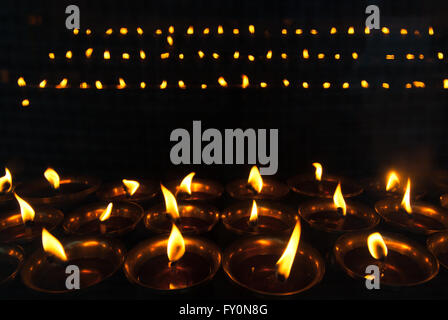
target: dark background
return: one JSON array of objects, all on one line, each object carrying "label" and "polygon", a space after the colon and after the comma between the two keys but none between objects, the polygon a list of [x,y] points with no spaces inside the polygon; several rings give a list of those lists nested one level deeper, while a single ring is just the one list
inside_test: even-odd
[{"label": "dark background", "polygon": [[[7,166],[19,177],[40,176],[48,165],[60,172],[90,174],[109,180],[130,176],[160,179],[183,175],[193,168],[201,176],[226,182],[235,177],[247,176],[249,165],[217,166],[173,166],[169,160],[171,130],[184,127],[191,132],[193,120],[202,120],[202,128],[279,128],[279,179],[285,179],[299,172],[312,172],[311,162],[320,161],[327,172],[359,178],[381,174],[389,167],[407,169],[414,175],[429,176],[430,171],[446,168],[448,136],[446,102],[448,90],[442,90],[442,81],[447,77],[447,1],[441,1],[216,1],[37,1],[7,1],[0,3],[0,105],[0,167]],[[388,37],[377,31],[364,35],[365,7],[376,3],[381,9],[381,26],[389,26],[391,33]],[[65,28],[65,6],[76,3],[81,9],[81,30],[92,29],[93,33],[89,38],[82,32],[76,36]],[[269,88],[262,89],[253,85],[243,91],[239,86],[244,72],[255,85],[265,80]],[[97,79],[110,88],[81,90],[78,83],[85,81],[93,85]],[[327,285],[324,290],[309,296],[337,298],[339,292]],[[162,62],[157,56],[167,51],[176,56],[181,52],[185,54],[185,60],[171,59]],[[174,45],[171,49],[165,41],[169,25],[175,26]],[[405,89],[405,84],[424,80],[425,89]],[[130,87],[120,91],[111,87],[119,80],[122,76]],[[53,88],[64,77],[68,78],[70,88],[59,90]],[[308,62],[298,58],[305,47],[313,55]],[[229,88],[220,88],[216,82],[221,75],[228,81]],[[145,49],[148,58],[143,64],[137,57],[139,49]],[[187,39],[184,33],[189,25],[195,26],[195,35]],[[84,58],[84,50],[94,48],[94,57],[89,61]],[[105,49],[111,50],[112,60],[105,62],[101,57]],[[272,61],[266,61],[262,58],[270,48],[275,53]],[[22,75],[28,83],[25,88],[18,88],[17,80]],[[250,23],[256,26],[256,35],[251,37],[246,29]],[[439,298],[443,291],[440,287],[426,290]],[[178,79],[188,84],[186,91],[176,88]],[[29,98],[32,105],[23,109],[20,104],[23,98]],[[168,80],[168,88],[164,91],[157,89],[162,80]],[[48,79],[48,87],[42,90],[37,87],[42,79]],[[130,52],[131,60],[124,62],[120,57],[122,52]],[[117,30],[124,25],[130,33],[122,37]],[[138,25],[146,31],[143,37],[138,37],[135,30]],[[71,62],[64,58],[67,49],[75,54]],[[362,89],[359,82],[364,79],[370,83],[369,89]],[[331,81],[332,87],[326,91],[321,88],[324,81]],[[224,26],[224,35],[218,36],[215,31],[218,25]],[[354,25],[356,34],[348,37],[346,29]],[[385,61],[385,54],[395,54],[396,61]],[[198,49],[208,55],[202,61],[197,58]],[[283,77],[291,82],[289,89],[281,86]],[[326,54],[325,61],[316,60],[318,51]],[[410,62],[403,57],[412,52],[417,58]],[[382,82],[388,82],[392,88],[386,91],[380,87]],[[147,90],[137,88],[140,81],[147,81]],[[301,89],[302,81],[310,82],[310,90]],[[210,27],[211,35],[202,36],[203,27]],[[210,58],[212,51],[222,55],[217,61]],[[341,83],[350,82],[350,90],[341,90]],[[240,51],[240,60],[232,60],[234,50]],[[253,64],[247,61],[247,53],[257,57]],[[329,30],[334,25],[339,33],[330,37]],[[106,37],[103,31],[113,27],[114,34]],[[319,31],[318,37],[308,34],[311,27]],[[428,26],[434,26],[435,36],[428,36]],[[305,30],[301,37],[294,34],[296,27]],[[435,59],[438,51],[446,55],[443,61]],[[281,51],[289,54],[289,60],[280,60]],[[235,37],[230,31],[236,26],[241,34]],[[164,30],[161,37],[153,35],[156,28]],[[404,38],[399,33],[402,27],[410,33]],[[48,52],[56,53],[56,60],[48,60]],[[359,54],[359,60],[351,60],[353,50]],[[334,53],[341,53],[341,61],[333,60]],[[207,83],[208,90],[199,90],[200,83]],[[282,36],[280,30],[288,28],[288,36]],[[198,295],[209,298],[209,290]],[[414,35],[414,30],[420,30],[420,36]],[[424,54],[424,60],[418,59],[418,54]],[[21,297],[20,288],[14,297]]]}]

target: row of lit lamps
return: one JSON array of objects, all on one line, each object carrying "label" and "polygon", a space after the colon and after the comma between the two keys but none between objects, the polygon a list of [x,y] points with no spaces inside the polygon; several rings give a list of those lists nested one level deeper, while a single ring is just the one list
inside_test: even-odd
[{"label": "row of lit lamps", "polygon": [[[191,25],[186,28],[185,35],[191,35],[195,34],[195,27]],[[129,29],[125,27],[121,27],[117,32],[122,35],[126,35],[129,33]],[[355,28],[351,26],[346,29],[347,34],[351,35],[355,35]],[[304,30],[300,28],[297,28],[291,32],[295,33],[293,34],[299,35],[304,34]],[[220,35],[224,34],[224,28],[220,24],[217,28],[216,33]],[[207,35],[211,34],[211,28],[205,27],[200,33]],[[391,30],[387,27],[382,27],[380,31],[384,34],[390,34]],[[255,34],[255,25],[249,25],[248,30],[251,35]],[[338,33],[337,27],[333,27],[329,29],[329,33],[333,35]],[[435,32],[433,27],[428,27],[427,31],[428,35],[433,36]],[[400,35],[408,35],[409,31],[405,28],[400,28]],[[309,34],[314,35],[318,35],[319,31],[313,28],[309,30]],[[236,35],[240,34],[240,28],[232,28],[232,34]],[[111,35],[115,32],[112,28],[108,28],[105,32],[106,35]],[[289,32],[287,28],[281,28],[281,35],[288,35]],[[137,27],[136,31],[138,35],[143,35],[144,31],[141,27]],[[168,31],[169,34],[174,34],[175,30],[174,26],[169,26]],[[154,32],[155,35],[162,35],[163,33],[162,29],[158,28]],[[372,30],[365,26],[364,30],[364,34],[371,34]],[[86,35],[90,35],[93,33],[91,29],[86,29],[85,32]],[[80,34],[80,29],[74,29],[73,32],[76,35]],[[421,35],[421,32],[418,30],[414,30],[414,35]]]},{"label": "row of lit lamps", "polygon": [[[404,85],[405,89],[418,88],[425,88],[426,86],[424,82],[420,81],[413,81]],[[242,83],[237,86],[243,88],[248,88],[250,84],[249,78],[245,75],[242,75]],[[124,89],[128,86],[123,78],[119,78],[119,83],[112,87],[118,89]],[[55,88],[60,89],[68,88],[68,79],[64,78]],[[222,87],[228,87],[228,84],[224,77],[218,77],[218,84]],[[98,79],[95,83],[96,89],[101,90],[107,88]],[[177,87],[181,89],[186,89],[187,87],[183,80],[178,80]],[[162,90],[167,88],[168,84],[166,80],[164,80],[157,86]],[[365,80],[361,80],[361,87],[366,89],[370,87],[370,83]],[[290,87],[291,83],[288,79],[282,79],[282,87]],[[332,86],[330,82],[322,82],[322,89],[328,89]],[[25,80],[21,76],[18,80],[19,86],[22,87],[26,86]],[[87,89],[91,87],[90,85],[83,81],[80,85],[80,89]],[[268,86],[267,82],[261,82],[254,87],[266,88]],[[384,82],[380,84],[383,89],[390,89],[390,83]],[[40,88],[47,88],[47,80],[42,80],[39,85]],[[305,89],[311,88],[309,82],[302,82],[301,87]],[[350,82],[345,82],[340,86],[344,89],[350,89]],[[443,88],[448,90],[448,79],[443,79]],[[30,104],[29,99],[22,100],[22,106],[26,107]],[[147,82],[140,82],[140,88],[144,90],[147,86]],[[201,84],[200,89],[207,89],[207,84]]]},{"label": "row of lit lamps", "polygon": [[[422,54],[416,55],[417,54],[407,53],[404,57],[408,60],[418,59],[422,60],[426,57]],[[308,49],[303,49],[301,55],[302,58],[306,60],[311,58],[310,53]],[[165,52],[160,54],[160,59],[163,60],[167,59],[173,56],[170,52]],[[103,53],[103,60],[111,60],[111,54],[109,50],[105,50]],[[85,52],[85,58],[90,59],[93,53],[93,48],[88,48]],[[141,60],[147,60],[147,53],[143,50],[139,50],[139,56]],[[268,50],[265,56],[265,60],[271,60],[273,56],[273,50]],[[396,55],[394,54],[385,54],[385,60],[396,60]],[[69,60],[73,59],[73,52],[70,50],[65,53],[65,58]],[[203,51],[199,50],[196,55],[201,59],[205,58],[206,55]],[[129,60],[131,57],[129,53],[125,52],[121,56],[123,60]],[[444,58],[444,52],[437,52],[436,59],[443,60]],[[235,51],[233,54],[233,59],[240,59],[241,55],[239,51]],[[213,59],[217,60],[222,56],[214,51],[211,55]],[[351,56],[353,60],[357,60],[360,55],[356,52],[352,52]],[[317,53],[317,59],[322,60],[326,57],[325,53]],[[255,61],[255,56],[251,54],[247,55],[247,59],[251,62]],[[281,53],[279,57],[284,60],[288,59],[288,53]],[[49,52],[49,60],[54,60],[56,57],[54,52]],[[333,56],[335,60],[341,60],[341,54],[337,53]],[[177,55],[179,60],[183,60],[186,56],[182,53]]]}]

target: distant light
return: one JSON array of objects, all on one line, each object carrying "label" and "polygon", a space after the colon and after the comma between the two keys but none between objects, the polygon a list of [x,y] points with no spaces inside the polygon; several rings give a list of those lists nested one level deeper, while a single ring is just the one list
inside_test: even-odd
[{"label": "distant light", "polygon": [[439,60],[443,60],[444,56],[445,55],[441,52],[438,52],[438,58]]},{"label": "distant light", "polygon": [[162,34],[162,30],[160,29],[156,29],[155,32],[156,35],[161,35]]},{"label": "distant light", "polygon": [[186,88],[186,86],[184,82],[185,81],[179,80],[178,83],[179,88],[184,89]]},{"label": "distant light", "polygon": [[319,53],[318,55],[318,59],[322,60],[323,58],[324,60],[325,54],[323,53]]},{"label": "distant light", "polygon": [[369,83],[365,80],[362,80],[361,82],[361,86],[364,88],[368,88],[369,87]]},{"label": "distant light", "polygon": [[309,84],[307,82],[303,82],[302,84],[303,88],[307,89],[308,87],[309,89]]},{"label": "distant light", "polygon": [[282,59],[287,59],[287,57],[288,57],[286,53],[282,53],[281,56]]},{"label": "distant light", "polygon": [[130,57],[129,53],[123,53],[122,55],[122,59],[127,60],[131,59],[130,58]]},{"label": "distant light", "polygon": [[214,59],[219,59],[219,57],[220,57],[218,53],[213,53],[212,55]]},{"label": "distant light", "polygon": [[348,82],[344,82],[342,86],[344,90],[345,89],[348,89],[349,87],[349,83]]},{"label": "distant light", "polygon": [[208,35],[210,33],[210,29],[209,28],[205,28],[203,31],[203,32],[204,35]]},{"label": "distant light", "polygon": [[337,60],[341,59],[340,58],[340,54],[335,54],[334,58]]},{"label": "distant light", "polygon": [[107,49],[106,52],[105,50],[103,56],[105,60],[109,60],[111,58],[110,53]]},{"label": "distant light", "polygon": [[261,88],[266,88],[267,87],[267,83],[265,82],[261,82],[260,85]]},{"label": "distant light", "polygon": [[383,34],[389,34],[390,32],[389,28],[385,27],[384,27],[380,30],[382,30]]},{"label": "distant light", "polygon": [[171,26],[168,28],[168,32],[171,34],[175,33],[173,32],[175,31],[173,26]]},{"label": "distant light", "polygon": [[123,27],[121,28],[120,29],[120,34],[125,35],[128,33],[128,29]]},{"label": "distant light", "polygon": [[323,84],[323,88],[326,89],[330,88],[331,86],[332,85],[328,82],[324,82]]},{"label": "distant light", "polygon": [[90,29],[86,29],[86,35],[90,35],[92,32]]},{"label": "distant light", "polygon": [[272,57],[272,50],[269,50],[266,55],[266,59],[270,60]]},{"label": "distant light", "polygon": [[404,28],[400,30],[400,34],[403,35],[407,35],[408,33],[407,29],[404,29]]},{"label": "distant light", "polygon": [[239,29],[238,28],[234,28],[233,30],[233,34],[236,35],[240,34],[239,33]]},{"label": "distant light", "polygon": [[249,25],[248,29],[250,33],[250,34],[254,34],[255,33],[255,29],[254,25]]},{"label": "distant light", "polygon": [[428,34],[432,36],[433,34],[434,36],[434,31],[433,27],[429,27],[428,32]]},{"label": "distant light", "polygon": [[189,26],[187,30],[187,34],[190,35],[194,34],[194,27],[193,26]]},{"label": "distant light", "polygon": [[144,32],[142,28],[140,27],[138,27],[137,30],[137,32],[139,35],[143,35]]},{"label": "distant light", "polygon": [[391,54],[387,54],[389,55],[386,55],[386,60],[394,60],[395,59],[395,55]]},{"label": "distant light", "polygon": [[389,89],[390,87],[391,86],[387,83],[382,83],[382,87],[385,89]]},{"label": "distant light", "polygon": [[288,87],[290,84],[290,83],[287,79],[283,79],[283,83],[284,87]]},{"label": "distant light", "polygon": [[72,53],[73,52],[69,50],[69,51],[66,52],[66,57],[67,59],[71,59],[73,55]]},{"label": "distant light", "polygon": [[107,29],[105,33],[108,35],[111,35],[113,33],[113,29],[112,28],[108,28],[110,29]]},{"label": "distant light", "polygon": [[55,54],[53,53],[49,53],[49,57],[51,60],[55,59]]},{"label": "distant light", "polygon": [[146,87],[146,83],[145,82],[141,82],[140,84],[140,88],[143,89],[147,88]]},{"label": "distant light", "polygon": [[22,107],[27,107],[31,104],[30,103],[29,99],[25,99],[23,100],[22,101]]},{"label": "distant light", "polygon": [[370,34],[370,28],[366,26],[364,30],[365,35],[366,34]]},{"label": "distant light", "polygon": [[233,57],[235,59],[239,59],[240,54],[239,51],[235,51]]},{"label": "distant light", "polygon": [[284,35],[287,35],[287,31],[288,33],[287,29],[283,28],[281,32],[283,36]]},{"label": "distant light", "polygon": [[90,58],[93,52],[93,48],[88,48],[85,52],[86,57],[89,58]]},{"label": "distant light", "polygon": [[334,27],[332,27],[330,31],[330,34],[336,34],[337,33],[337,29]]},{"label": "distant light", "polygon": [[310,32],[312,35],[317,35],[318,33],[319,32],[315,29],[311,29]]},{"label": "distant light", "polygon": [[255,58],[253,55],[248,55],[248,60],[252,62],[256,59]]},{"label": "distant light", "polygon": [[406,59],[411,60],[412,60],[416,57],[415,56],[414,54],[407,54],[406,57]]},{"label": "distant light", "polygon": [[180,60],[183,60],[184,58],[184,54],[182,53],[181,52],[178,56]]},{"label": "distant light", "polygon": [[201,89],[206,89],[207,87],[207,85],[205,84],[201,84]]},{"label": "distant light", "polygon": [[358,54],[355,52],[353,52],[352,55],[352,57],[354,60],[358,59]]},{"label": "distant light", "polygon": [[160,56],[162,60],[167,59],[168,59],[170,55],[169,52],[164,52],[166,53],[162,53]]},{"label": "distant light", "polygon": [[73,29],[73,33],[74,35],[78,35],[79,33],[79,29]]},{"label": "distant light", "polygon": [[161,84],[160,85],[160,89],[162,89],[162,90],[166,88],[167,86],[167,81],[163,80]]},{"label": "distant light", "polygon": [[198,51],[198,55],[201,60],[205,55],[203,51]]},{"label": "distant light", "polygon": [[39,85],[40,88],[45,88],[47,83],[47,79],[46,81],[45,79],[41,81]]},{"label": "distant light", "polygon": [[140,57],[142,60],[146,59],[146,55],[145,51],[141,50],[140,51]]},{"label": "distant light", "polygon": [[307,49],[304,49],[302,53],[303,58],[305,59],[309,59],[309,53]]},{"label": "distant light", "polygon": [[220,25],[219,24],[217,31],[218,34],[223,34],[224,32],[223,27]]},{"label": "distant light", "polygon": [[348,34],[352,35],[353,34],[355,33],[354,28],[355,27],[350,26],[348,29]]},{"label": "distant light", "polygon": [[297,35],[303,34],[303,30],[301,29],[296,29],[295,32]]}]

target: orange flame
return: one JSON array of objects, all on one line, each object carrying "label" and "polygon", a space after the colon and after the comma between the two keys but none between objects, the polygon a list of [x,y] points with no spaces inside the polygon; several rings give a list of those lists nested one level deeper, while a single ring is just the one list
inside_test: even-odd
[{"label": "orange flame", "polygon": [[45,252],[49,253],[55,256],[59,259],[63,261],[67,261],[67,257],[64,249],[61,243],[51,234],[44,228],[43,227],[42,234],[42,244]]},{"label": "orange flame", "polygon": [[255,200],[253,200],[253,203],[249,220],[250,223],[257,223],[258,219],[258,208]]},{"label": "orange flame", "polygon": [[312,164],[315,168],[316,169],[315,172],[315,177],[317,181],[321,181],[322,175],[322,165],[319,163],[316,162]]},{"label": "orange flame", "polygon": [[0,192],[3,192],[3,189],[5,189],[5,185],[8,185],[8,189],[5,190],[6,193],[11,191],[12,189],[12,176],[8,168],[5,168],[5,175],[2,177],[0,177]]},{"label": "orange flame", "polygon": [[140,187],[140,183],[138,181],[123,179],[122,182],[126,190],[131,196],[135,194],[135,193],[138,189]]},{"label": "orange flame", "polygon": [[410,199],[411,183],[410,179],[408,177],[407,184],[407,185],[405,193],[401,203],[401,205],[409,215],[410,214],[412,213],[412,208],[410,203]]},{"label": "orange flame", "polygon": [[260,193],[262,191],[263,185],[263,181],[257,166],[253,166],[251,169],[248,180],[248,184],[249,184],[255,189],[257,193]]},{"label": "orange flame", "polygon": [[35,216],[35,212],[33,208],[25,201],[16,194],[14,192],[14,195],[18,202],[20,207],[22,219],[23,223],[26,223],[28,221],[33,221]]},{"label": "orange flame", "polygon": [[56,171],[51,168],[49,168],[44,172],[44,176],[54,189],[59,189],[60,185],[60,178]]},{"label": "orange flame", "polygon": [[380,233],[376,232],[369,235],[367,241],[369,251],[373,258],[377,259],[378,260],[382,259],[386,257],[388,253],[388,250],[386,245]]},{"label": "orange flame", "polygon": [[119,84],[117,85],[117,89],[124,89],[126,87],[126,83],[123,78],[119,78]]},{"label": "orange flame", "polygon": [[243,73],[242,78],[242,88],[247,88],[249,85],[249,78],[245,75]]},{"label": "orange flame", "polygon": [[391,171],[388,176],[388,178],[386,186],[386,191],[389,191],[396,186],[399,185],[400,181],[398,176],[396,172],[395,171]]},{"label": "orange flame", "polygon": [[192,180],[195,174],[195,172],[191,172],[193,173],[188,174],[182,181],[178,188],[179,191],[189,193],[187,194],[191,195],[191,186]]},{"label": "orange flame", "polygon": [[277,273],[282,276],[285,280],[288,279],[296,254],[300,239],[301,233],[301,228],[300,221],[297,221],[294,229],[287,246],[279,260],[276,262]]},{"label": "orange flame", "polygon": [[165,200],[166,212],[171,215],[174,218],[172,219],[176,219],[180,218],[177,202],[173,194],[166,188],[161,184],[161,187],[163,195]]},{"label": "orange flame", "polygon": [[68,80],[69,79],[66,78],[62,79],[60,83],[57,85],[56,86],[57,89],[62,89],[67,87]]},{"label": "orange flame", "polygon": [[103,222],[104,221],[110,218],[112,211],[113,207],[113,203],[109,203],[107,207],[100,216],[99,219],[99,220]]},{"label": "orange flame", "polygon": [[26,83],[23,77],[20,77],[17,82],[19,87],[23,87],[26,86]]},{"label": "orange flame", "polygon": [[346,204],[342,194],[340,182],[338,184],[333,197],[334,205],[335,203],[336,208],[341,208],[345,217],[346,213]]},{"label": "orange flame", "polygon": [[227,87],[227,83],[225,79],[223,77],[219,77],[218,79],[218,83],[223,87]]},{"label": "orange flame", "polygon": [[174,262],[179,260],[180,259],[181,259],[185,252],[185,243],[181,233],[174,223],[168,240],[167,251],[167,255],[170,262]]}]

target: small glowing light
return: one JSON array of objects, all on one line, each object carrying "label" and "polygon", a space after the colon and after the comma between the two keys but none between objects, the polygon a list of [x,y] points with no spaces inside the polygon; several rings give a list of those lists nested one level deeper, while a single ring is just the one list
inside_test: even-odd
[{"label": "small glowing light", "polygon": [[248,180],[248,184],[251,185],[254,190],[258,193],[259,193],[262,191],[263,187],[263,180],[257,166],[252,166],[252,167],[249,174]]},{"label": "small glowing light", "polygon": [[307,49],[304,49],[302,53],[303,58],[305,59],[309,59],[309,53]]},{"label": "small glowing light", "polygon": [[26,83],[23,77],[20,77],[17,81],[19,87],[23,87],[26,86]]},{"label": "small glowing light", "polygon": [[365,35],[366,34],[370,34],[370,28],[366,26],[364,30]]},{"label": "small glowing light", "polygon": [[340,54],[335,54],[334,58],[336,59],[334,60],[339,60],[340,58]]},{"label": "small glowing light", "polygon": [[174,42],[173,38],[170,36],[168,36],[166,40],[168,41],[166,42],[170,45],[168,46],[173,46]]},{"label": "small glowing light", "polygon": [[160,29],[156,29],[155,32],[156,35],[161,35],[162,34],[162,30]]},{"label": "small glowing light", "polygon": [[90,35],[92,33],[91,29],[86,29],[86,35]]},{"label": "small glowing light", "polygon": [[140,27],[138,27],[137,30],[137,32],[139,35],[143,35],[144,32],[142,28]]},{"label": "small glowing light", "polygon": [[167,81],[163,80],[161,84],[160,85],[160,89],[162,89],[162,90],[166,88],[167,86]]},{"label": "small glowing light", "polygon": [[386,60],[394,60],[395,59],[395,55],[391,54],[387,54],[389,55],[386,55]]},{"label": "small glowing light", "polygon": [[95,83],[96,88],[99,90],[103,89],[103,87],[101,81],[97,80]]},{"label": "small glowing light", "polygon": [[310,32],[312,35],[317,35],[318,33],[319,32],[315,29],[311,29]]},{"label": "small glowing light", "polygon": [[23,100],[22,101],[22,107],[27,107],[31,104],[30,103],[29,99],[25,99]]},{"label": "small glowing light", "polygon": [[46,81],[45,79],[41,81],[39,85],[40,88],[45,88],[47,83],[47,79]]},{"label": "small glowing light", "polygon": [[219,57],[220,57],[218,53],[213,53],[212,55],[214,59],[219,59]]},{"label": "small glowing light", "polygon": [[410,202],[411,183],[410,179],[408,177],[407,183],[406,190],[402,200],[401,205],[409,215],[410,214],[412,213],[412,208]]},{"label": "small glowing light", "polygon": [[432,36],[433,34],[434,36],[434,31],[433,27],[429,27],[428,32],[428,34]]},{"label": "small glowing light", "polygon": [[256,225],[258,220],[258,210],[257,205],[255,200],[253,200],[253,203],[250,216],[249,218],[249,222]]},{"label": "small glowing light", "polygon": [[117,85],[117,89],[124,89],[126,86],[126,84],[123,78],[119,78],[119,84]]},{"label": "small glowing light", "polygon": [[319,53],[318,55],[318,59],[322,60],[323,58],[324,60],[325,54],[323,53]]},{"label": "small glowing light", "polygon": [[346,203],[343,196],[341,189],[341,185],[342,184],[338,183],[337,187],[333,196],[333,200],[334,204],[338,209],[341,208],[344,216],[346,215],[347,208],[346,207]]},{"label": "small glowing light", "polygon": [[295,32],[297,35],[303,34],[303,30],[301,29],[296,29]]},{"label": "small glowing light", "polygon": [[15,193],[14,194],[14,195],[19,204],[23,223],[25,223],[28,221],[33,221],[35,217],[35,211],[31,206],[31,205],[24,200]]},{"label": "small glowing light", "polygon": [[130,58],[130,57],[129,53],[123,53],[122,55],[122,59],[127,60],[131,59]]},{"label": "small glowing light", "polygon": [[162,53],[160,56],[162,60],[167,59],[169,58],[170,54],[169,52],[164,52],[166,53]]},{"label": "small glowing light", "polygon": [[297,222],[286,247],[279,260],[277,261],[276,266],[277,273],[285,280],[289,278],[291,270],[295,260],[295,258],[299,244],[301,233],[301,228],[300,221]]},{"label": "small glowing light", "polygon": [[120,29],[120,34],[125,35],[128,33],[128,29],[123,27],[121,28]]},{"label": "small glowing light", "polygon": [[386,191],[389,191],[396,186],[398,186],[400,183],[399,177],[395,171],[391,171],[388,175],[386,186]]},{"label": "small glowing light", "polygon": [[420,31],[419,30],[415,30],[414,33],[414,35],[419,36],[420,36]]},{"label": "small glowing light", "polygon": [[249,78],[245,75],[243,73],[242,78],[242,88],[247,88],[249,85]]},{"label": "small glowing light", "polygon": [[422,54],[420,54],[419,57],[420,60],[423,60],[424,59],[424,55]]},{"label": "small glowing light", "polygon": [[385,89],[389,89],[390,87],[391,86],[387,83],[382,83],[382,87]]},{"label": "small glowing light", "polygon": [[252,62],[255,60],[255,57],[252,55],[248,55],[248,59],[251,63]]},{"label": "small glowing light", "polygon": [[354,31],[354,27],[350,26],[348,29],[347,33],[350,34],[354,34],[355,32]]},{"label": "small glowing light", "polygon": [[389,28],[385,27],[384,27],[380,30],[382,30],[383,34],[389,34],[390,32]]},{"label": "small glowing light", "polygon": [[67,59],[71,59],[73,55],[72,52],[73,51],[68,50],[70,51],[67,51],[65,56],[66,56]]},{"label": "small glowing light", "polygon": [[55,59],[55,54],[53,53],[49,53],[49,57],[51,60]]},{"label": "small glowing light", "polygon": [[369,83],[365,80],[362,80],[361,82],[361,86],[364,88],[368,88],[369,87]]},{"label": "small glowing light", "polygon": [[289,80],[285,79],[283,79],[283,83],[284,87],[288,87],[290,84]]},{"label": "small glowing light", "polygon": [[281,31],[282,35],[287,35],[287,29],[283,28]]},{"label": "small glowing light", "polygon": [[173,34],[175,30],[173,26],[169,26],[168,31],[170,34]]},{"label": "small glowing light", "polygon": [[410,83],[406,83],[405,86],[406,89],[408,89],[412,88],[412,84]]},{"label": "small glowing light", "polygon": [[342,86],[344,90],[345,89],[348,89],[349,87],[349,83],[348,82],[344,82]]},{"label": "small glowing light", "polygon": [[227,87],[227,83],[223,77],[219,77],[218,79],[218,83],[222,86],[220,87]]},{"label": "small glowing light", "polygon": [[[10,172],[8,168],[5,168],[5,175],[2,177],[0,177],[0,192],[5,192],[7,193],[11,191],[13,187],[12,178],[11,172]],[[5,186],[9,187],[6,190]]]},{"label": "small glowing light", "polygon": [[249,25],[248,29],[250,34],[254,34],[255,33],[255,29],[254,25]]},{"label": "small glowing light", "polygon": [[177,261],[182,258],[185,253],[185,244],[184,239],[181,234],[181,233],[174,223],[173,223],[170,235],[168,240],[167,251],[167,255],[170,262],[171,263]]},{"label": "small glowing light", "polygon": [[281,53],[281,58],[285,60],[288,58],[286,57],[288,57],[286,53]]},{"label": "small glowing light", "polygon": [[205,28],[203,31],[203,32],[204,35],[208,35],[210,33],[210,29],[209,28]]},{"label": "small glowing light", "polygon": [[193,26],[189,26],[187,30],[187,34],[190,35],[194,34],[194,30]]},{"label": "small glowing light", "polygon": [[386,257],[388,253],[388,250],[383,238],[380,233],[376,232],[371,234],[367,237],[367,242],[369,251],[373,258],[378,260]]},{"label": "small glowing light", "polygon": [[239,51],[235,51],[233,55],[234,60],[235,59],[239,59],[240,54]]},{"label": "small glowing light", "polygon": [[67,77],[66,79],[65,77],[56,87],[57,89],[61,89],[66,88],[68,81]]},{"label": "small glowing light", "polygon": [[66,261],[68,260],[64,249],[62,245],[57,238],[56,238],[51,234],[44,228],[42,230],[42,243],[44,251],[50,253],[62,261]]},{"label": "small glowing light", "polygon": [[266,88],[267,87],[267,83],[265,82],[261,82],[260,85],[261,88]]},{"label": "small glowing light", "polygon": [[80,87],[81,89],[85,89],[89,88],[89,86],[86,82],[82,82],[81,84],[80,82]]},{"label": "small glowing light", "polygon": [[105,210],[102,212],[99,218],[100,221],[105,221],[110,218],[113,208],[113,202],[109,203]]},{"label": "small glowing light", "polygon": [[113,29],[112,28],[108,28],[110,29],[107,29],[105,33],[108,35],[111,35],[113,33]]},{"label": "small glowing light", "polygon": [[332,85],[328,82],[324,82],[323,84],[323,88],[326,89],[330,88],[331,86]]},{"label": "small glowing light", "polygon": [[352,55],[352,57],[354,60],[358,59],[358,54],[355,52],[353,52]]},{"label": "small glowing light", "polygon": [[438,56],[437,54],[439,60],[443,60],[444,56],[444,55],[442,52],[438,52]]},{"label": "small glowing light", "polygon": [[90,58],[93,52],[93,48],[88,48],[85,52],[86,57],[89,58]]},{"label": "small glowing light", "polygon": [[79,29],[73,29],[73,33],[74,35],[78,35],[79,33]]},{"label": "small glowing light", "polygon": [[302,84],[303,88],[308,89],[309,88],[309,84],[307,82],[303,82]]},{"label": "small glowing light", "polygon": [[403,35],[407,35],[408,33],[407,29],[404,29],[404,28],[400,30],[400,34]]},{"label": "small glowing light", "polygon": [[239,29],[238,28],[234,28],[233,30],[233,34],[236,35],[240,34],[239,33]]},{"label": "small glowing light", "polygon": [[140,88],[143,89],[147,88],[146,87],[146,83],[145,82],[141,82],[140,84]]},{"label": "small glowing light", "polygon": [[180,218],[177,202],[174,195],[171,192],[171,191],[166,188],[161,184],[161,189],[164,197],[165,203],[166,213],[168,213],[172,218],[176,219]]},{"label": "small glowing light", "polygon": [[109,60],[111,58],[110,53],[107,49],[106,52],[105,50],[103,56],[105,60]]},{"label": "small glowing light", "polygon": [[146,55],[145,51],[141,50],[140,51],[140,57],[143,61],[144,60],[146,59]]},{"label": "small glowing light", "polygon": [[415,55],[413,54],[407,54],[406,57],[406,59],[411,60],[415,59]]},{"label": "small glowing light", "polygon": [[178,56],[180,60],[183,60],[184,58],[184,54],[182,53],[181,52]]},{"label": "small glowing light", "polygon": [[269,50],[266,55],[266,59],[270,60],[272,57],[272,50]]},{"label": "small glowing light", "polygon": [[184,82],[185,81],[179,80],[178,83],[179,88],[184,89],[186,88],[186,86]]},{"label": "small glowing light", "polygon": [[332,27],[330,31],[330,34],[336,34],[337,33],[337,29],[334,27]]},{"label": "small glowing light", "polygon": [[201,84],[201,89],[206,89],[207,87],[207,85],[205,84]]},{"label": "small glowing light", "polygon": [[224,32],[223,27],[220,25],[219,24],[217,31],[218,34],[223,34]]},{"label": "small glowing light", "polygon": [[192,194],[191,185],[192,185],[192,181],[196,173],[195,172],[191,172],[191,173],[184,177],[177,189],[179,191],[177,192],[182,192],[187,193],[190,195]]},{"label": "small glowing light", "polygon": [[414,81],[413,84],[415,88],[425,88],[425,83],[421,81]]},{"label": "small glowing light", "polygon": [[201,60],[205,55],[203,51],[198,51],[198,55]]},{"label": "small glowing light", "polygon": [[443,87],[444,89],[448,89],[448,79],[444,79],[443,82]]}]

